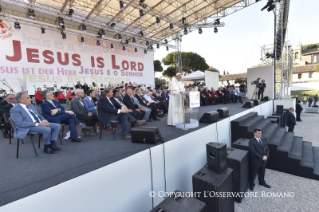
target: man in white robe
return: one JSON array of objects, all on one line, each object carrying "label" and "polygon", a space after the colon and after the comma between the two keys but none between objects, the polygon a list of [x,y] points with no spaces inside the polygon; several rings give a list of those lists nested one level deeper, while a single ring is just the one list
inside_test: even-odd
[{"label": "man in white robe", "polygon": [[183,114],[182,101],[183,101],[180,94],[184,92],[185,90],[183,83],[181,81],[182,76],[181,73],[177,73],[175,79],[174,77],[170,83],[169,89],[170,91],[170,97],[168,113],[167,124],[175,126],[176,124],[183,123],[184,119],[183,118]]}]

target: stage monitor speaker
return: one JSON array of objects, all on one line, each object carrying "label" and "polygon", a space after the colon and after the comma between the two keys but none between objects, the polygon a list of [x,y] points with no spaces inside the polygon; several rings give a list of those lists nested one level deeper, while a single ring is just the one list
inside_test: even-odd
[{"label": "stage monitor speaker", "polygon": [[254,102],[250,101],[248,101],[241,107],[246,108],[253,108],[254,106]]},{"label": "stage monitor speaker", "polygon": [[234,212],[234,198],[225,196],[215,196],[218,194],[222,194],[222,192],[233,192],[232,184],[232,180],[233,170],[228,168],[220,174],[218,174],[213,171],[208,169],[208,167],[204,167],[201,169],[192,176],[193,190],[194,193],[198,193],[195,198],[205,203],[206,203],[206,212]]},{"label": "stage monitor speaker", "polygon": [[135,127],[131,129],[131,138],[133,143],[142,143],[155,144],[160,141],[163,141],[163,137],[162,137],[158,128],[156,127]]},{"label": "stage monitor speaker", "polygon": [[283,114],[283,109],[284,109],[283,105],[277,105],[276,108],[276,114],[281,115]]},{"label": "stage monitor speaker", "polygon": [[260,105],[260,100],[254,100],[253,103],[254,101],[254,106],[256,106]]},{"label": "stage monitor speaker", "polygon": [[268,101],[270,99],[268,98],[270,97],[266,96],[260,101]]},{"label": "stage monitor speaker", "polygon": [[211,123],[215,122],[219,120],[219,113],[215,111],[210,111],[212,112],[207,112],[203,114],[203,115],[200,119],[199,121],[202,123]]},{"label": "stage monitor speaker", "polygon": [[211,142],[206,144],[206,152],[208,168],[215,172],[219,174],[225,170],[226,168],[227,170],[227,149],[226,144],[222,143]]},{"label": "stage monitor speaker", "polygon": [[185,197],[185,193],[184,195],[183,192],[176,190],[176,191],[172,193],[169,197],[165,199],[149,212],[205,212],[206,207],[205,203],[197,199],[190,197]]},{"label": "stage monitor speaker", "polygon": [[225,107],[223,108],[221,108],[217,110],[219,113],[219,118],[224,118],[229,116],[229,109]]}]

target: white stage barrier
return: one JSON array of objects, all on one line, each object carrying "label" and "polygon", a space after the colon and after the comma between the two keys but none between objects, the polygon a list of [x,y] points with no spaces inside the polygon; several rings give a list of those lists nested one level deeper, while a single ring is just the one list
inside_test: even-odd
[{"label": "white stage barrier", "polygon": [[[0,208],[0,212],[23,211],[42,212],[44,207],[46,212],[57,211],[73,211],[82,212],[86,211],[103,212],[107,211],[114,212],[133,211],[146,212],[152,209],[152,198],[148,195],[151,191],[151,179],[149,150],[146,150],[99,169],[60,184],[17,201],[4,206]],[[266,117],[272,113],[272,100],[260,105],[205,127],[198,130],[165,143],[166,179],[166,188],[168,192],[172,192],[177,189],[186,192],[192,192],[192,175],[206,164],[206,144],[209,142],[216,142],[225,143],[230,147],[230,122],[235,119],[250,112],[255,112]],[[163,144],[151,148],[152,154],[153,188],[156,195],[154,199],[154,207],[164,199],[158,196],[164,193],[165,188]]]}]

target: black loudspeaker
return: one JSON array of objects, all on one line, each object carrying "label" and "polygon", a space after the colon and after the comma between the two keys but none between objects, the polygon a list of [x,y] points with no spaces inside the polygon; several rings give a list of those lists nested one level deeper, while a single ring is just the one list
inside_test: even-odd
[{"label": "black loudspeaker", "polygon": [[240,138],[239,139],[232,143],[232,148],[240,149],[242,150],[249,151],[249,143],[250,139]]},{"label": "black loudspeaker", "polygon": [[224,118],[229,116],[229,109],[225,107],[223,108],[221,108],[217,110],[219,114],[219,118]]},{"label": "black loudspeaker", "polygon": [[210,123],[215,122],[219,120],[219,113],[215,111],[210,111],[212,112],[207,112],[203,114],[203,115],[200,119],[199,121],[202,123]]},{"label": "black loudspeaker", "polygon": [[247,102],[241,107],[246,108],[250,108],[254,107],[254,102],[251,102],[249,101]]},{"label": "black loudspeaker", "polygon": [[156,127],[135,127],[131,129],[131,138],[133,143],[142,143],[155,144],[160,141],[163,141],[163,137],[162,137],[158,128]]},{"label": "black loudspeaker", "polygon": [[208,169],[208,167],[204,167],[201,169],[192,176],[193,192],[198,192],[195,198],[205,203],[206,203],[206,212],[234,212],[234,198],[232,197],[222,196],[222,192],[233,192],[232,184],[232,180],[233,170],[228,168],[220,174],[218,174],[213,171]]},{"label": "black loudspeaker", "polygon": [[270,99],[268,98],[270,97],[266,96],[260,101],[268,101]]},{"label": "black loudspeaker", "polygon": [[283,108],[284,110],[283,105],[277,105],[276,108],[276,114],[281,115],[283,114]]},{"label": "black loudspeaker", "polygon": [[[233,170],[233,183],[232,188],[233,186],[233,192],[238,192],[236,193],[242,192],[246,192],[248,188],[249,174],[249,158],[248,151],[232,148],[228,148],[227,155],[227,162],[228,168],[234,169]],[[240,195],[242,196],[237,196],[233,199],[240,204],[244,197],[244,195]]]},{"label": "black loudspeaker", "polygon": [[260,105],[260,100],[254,100],[253,103],[254,101],[254,106],[256,106]]},{"label": "black loudspeaker", "polygon": [[211,142],[206,144],[206,152],[208,168],[215,172],[219,174],[225,170],[226,168],[227,170],[227,149],[226,144],[213,142]]},{"label": "black loudspeaker", "polygon": [[176,191],[172,193],[169,197],[165,199],[149,212],[205,212],[206,204],[203,202],[197,199],[190,197],[185,197],[184,193],[177,190]]},{"label": "black loudspeaker", "polygon": [[318,107],[318,105],[314,105],[311,107]]}]

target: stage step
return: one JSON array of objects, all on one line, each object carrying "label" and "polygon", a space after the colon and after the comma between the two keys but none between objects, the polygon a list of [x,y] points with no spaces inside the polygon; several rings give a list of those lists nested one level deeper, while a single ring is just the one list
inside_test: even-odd
[{"label": "stage step", "polygon": [[288,132],[282,140],[277,149],[278,151],[289,152],[291,148],[292,142],[294,138],[294,133],[290,132]]},{"label": "stage step", "polygon": [[292,158],[296,159],[301,160],[302,151],[303,143],[303,138],[301,137],[296,137],[296,135],[293,139],[291,148],[289,153],[289,157]]},{"label": "stage step", "polygon": [[278,128],[276,132],[275,132],[273,136],[269,141],[268,139],[268,144],[270,144],[279,145],[283,137],[285,136],[286,132],[285,128]]},{"label": "stage step", "polygon": [[232,121],[236,122],[240,122],[238,123],[243,122],[244,122],[244,121],[252,118],[258,115],[258,113],[256,112],[252,112],[248,113],[245,115],[238,118]]},{"label": "stage step", "polygon": [[319,175],[319,147],[317,147],[313,146],[313,164],[314,174]]},{"label": "stage step", "polygon": [[303,140],[302,149],[302,154],[301,161],[300,165],[311,168],[313,168],[313,151],[312,142],[304,141]]},{"label": "stage step", "polygon": [[268,126],[266,126],[268,127],[263,130],[265,131],[262,131],[262,137],[267,139],[268,142],[276,132],[278,128],[278,123],[272,123]]},{"label": "stage step", "polygon": [[262,130],[262,131],[267,128],[267,126],[271,124],[271,120],[269,119],[264,119],[263,115],[262,118],[262,120],[257,123],[257,125],[249,127],[249,130],[247,130],[252,132],[254,128],[255,129],[256,128]]},{"label": "stage step", "polygon": [[239,125],[243,127],[247,127],[248,129],[253,128],[255,128],[253,127],[264,119],[264,117],[262,116],[256,116],[252,118],[244,121],[242,123],[241,121]]}]

